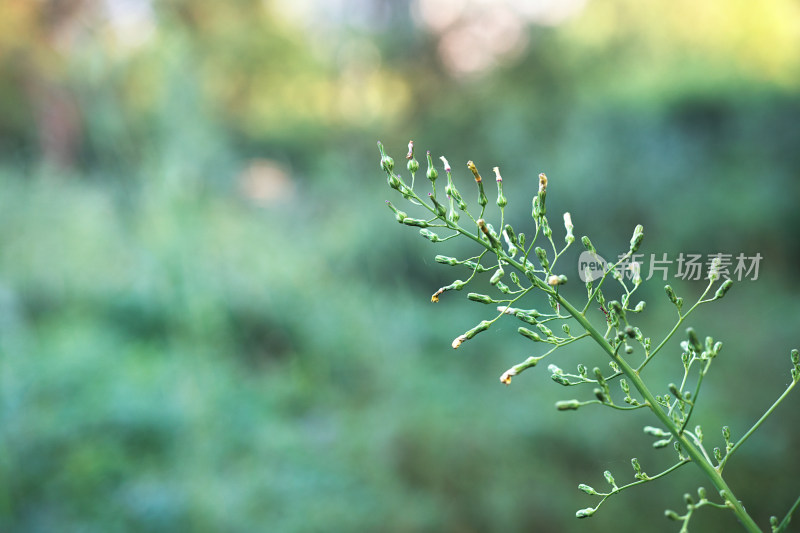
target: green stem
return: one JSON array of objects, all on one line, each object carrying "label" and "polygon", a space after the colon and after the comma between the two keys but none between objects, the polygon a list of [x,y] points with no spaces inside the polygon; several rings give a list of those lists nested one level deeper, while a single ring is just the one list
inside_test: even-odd
[{"label": "green stem", "polygon": [[785,398],[798,382],[794,380],[781,395],[765,413],[761,417],[737,442],[727,453],[726,455],[720,463],[718,469],[721,472],[728,459],[761,425],[774,411],[777,407]]},{"label": "green stem", "polygon": [[798,497],[791,508],[789,510],[786,515],[777,527],[773,529],[773,533],[779,533],[785,530],[789,523],[792,515],[797,509],[800,505],[800,497]]},{"label": "green stem", "polygon": [[719,491],[725,491],[727,504],[736,515],[745,529],[752,533],[762,533],[762,531],[740,503],[731,489],[718,471],[704,458],[702,453],[680,429],[670,417],[660,408],[653,395],[635,370],[622,358],[616,355],[614,350],[608,342],[600,333],[580,312],[561,296],[556,294],[555,297],[562,306],[573,316],[598,344],[619,366],[650,407],[655,416],[666,426],[683,448]]}]

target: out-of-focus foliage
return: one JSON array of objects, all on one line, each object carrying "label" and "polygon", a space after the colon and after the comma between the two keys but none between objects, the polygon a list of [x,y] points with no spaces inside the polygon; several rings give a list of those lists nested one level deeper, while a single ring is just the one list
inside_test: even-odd
[{"label": "out-of-focus foliage", "polygon": [[[382,200],[391,196],[377,165],[376,139],[382,139],[399,163],[409,137],[436,156],[446,154],[463,182],[468,158],[485,170],[500,164],[515,228],[530,227],[530,199],[542,169],[551,177],[549,209],[572,212],[578,234],[589,233],[602,253],[622,251],[636,222],[646,225],[645,252],[760,252],[764,257],[759,281],[739,283],[719,306],[696,319],[695,328],[726,342],[707,401],[720,411],[700,413],[707,436],[723,423],[741,433],[784,386],[789,348],[796,346],[800,144],[800,16],[796,2],[560,2],[572,8],[555,17],[559,2],[539,2],[540,11],[510,2],[350,2],[11,0],[0,3],[0,529],[4,531],[609,531],[672,531],[660,514],[701,481],[687,474],[621,499],[588,521],[575,522],[574,511],[587,505],[575,484],[604,469],[632,478],[627,450],[639,448],[644,469],[655,470],[661,459],[638,429],[620,426],[613,435],[583,413],[556,413],[551,404],[565,393],[535,369],[504,389],[496,376],[531,350],[507,325],[508,351],[488,354],[479,340],[453,353],[450,340],[481,319],[483,308],[450,294],[432,307],[428,296],[454,274],[431,260],[438,250],[398,229]],[[759,521],[784,511],[796,492],[797,409],[792,399],[728,470]],[[650,286],[643,330],[657,337],[667,304],[658,280]],[[596,354],[575,351],[562,366],[604,364]],[[710,511],[696,524],[703,532],[728,530]],[[668,383],[679,364],[677,358],[658,367]],[[698,285],[675,283],[677,291],[696,295]],[[487,45],[487,35],[516,45]]]}]

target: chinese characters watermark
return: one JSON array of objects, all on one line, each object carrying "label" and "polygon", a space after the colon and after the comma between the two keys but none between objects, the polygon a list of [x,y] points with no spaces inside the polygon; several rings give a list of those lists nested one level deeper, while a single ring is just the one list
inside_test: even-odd
[{"label": "chinese characters watermark", "polygon": [[[622,253],[618,258],[618,271],[623,278],[631,279],[641,276],[645,281],[655,277],[666,282],[672,271],[674,278],[686,280],[710,279],[712,262],[718,261],[716,271],[721,279],[735,279],[739,281],[746,279],[754,281],[758,279],[760,263],[763,257],[759,252],[749,256],[743,253],[737,255],[726,253],[694,254],[682,252],[675,258],[668,258],[668,253],[657,254],[653,253],[649,254],[649,263],[646,264],[647,254],[633,254],[628,257]],[[593,252],[584,252],[579,256],[578,269],[579,277],[583,282],[600,278],[609,268],[605,259]]]}]

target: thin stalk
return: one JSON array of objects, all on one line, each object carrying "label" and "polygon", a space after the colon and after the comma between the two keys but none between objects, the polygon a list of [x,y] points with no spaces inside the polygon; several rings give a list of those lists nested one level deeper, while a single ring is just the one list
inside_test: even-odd
[{"label": "thin stalk", "polygon": [[761,425],[774,411],[777,407],[785,398],[798,382],[794,380],[781,395],[765,413],[761,417],[737,442],[727,453],[726,455],[720,463],[717,469],[721,472],[728,459]]},{"label": "thin stalk", "polygon": [[560,295],[554,294],[557,300],[581,325],[600,346],[618,365],[650,407],[652,411],[673,435],[683,448],[719,491],[725,491],[727,504],[735,514],[745,529],[752,533],[763,533],[759,527],[737,499],[734,493],[720,474],[705,458],[702,453],[659,406],[650,390],[642,380],[637,372],[622,358],[615,355],[614,350],[608,342],[592,324],[574,307]]}]

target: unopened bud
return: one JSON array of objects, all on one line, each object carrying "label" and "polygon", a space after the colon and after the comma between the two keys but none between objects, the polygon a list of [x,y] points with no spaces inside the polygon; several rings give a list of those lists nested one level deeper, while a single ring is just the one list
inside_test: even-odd
[{"label": "unopened bud", "polygon": [[430,151],[427,151],[426,155],[427,161],[427,170],[426,175],[429,180],[433,183],[438,178],[438,173],[433,164],[431,156]]},{"label": "unopened bud", "polygon": [[688,327],[686,331],[690,345],[695,353],[702,353],[703,349],[702,345],[695,331],[692,327]]},{"label": "unopened bud", "polygon": [[615,479],[614,478],[610,471],[606,470],[604,473],[604,476],[608,484],[612,486],[612,487],[616,487]]},{"label": "unopened bud", "polygon": [[653,443],[653,448],[659,449],[665,447],[669,444],[670,440],[668,439],[662,439],[664,440],[660,440]]},{"label": "unopened bud", "polygon": [[386,201],[387,206],[394,212],[396,220],[401,223],[403,222],[406,217],[407,219],[407,214],[404,212],[397,209],[390,201]]},{"label": "unopened bud", "polygon": [[673,289],[670,285],[666,285],[664,288],[666,293],[668,297],[672,303],[676,303],[677,299]]},{"label": "unopened bud", "polygon": [[492,276],[490,280],[490,284],[492,285],[496,285],[500,280],[504,274],[504,270],[500,267],[498,267],[494,274]]},{"label": "unopened bud", "polygon": [[632,237],[630,243],[630,252],[635,253],[638,249],[644,237],[643,227],[641,224],[636,226]]},{"label": "unopened bud", "polygon": [[379,150],[381,155],[380,166],[386,173],[391,173],[394,167],[394,163],[393,159],[386,154],[383,145],[379,140],[378,144]]},{"label": "unopened bud", "polygon": [[409,217],[405,217],[402,221],[405,225],[413,226],[423,228],[427,228],[429,225],[427,221],[421,219],[417,219]]},{"label": "unopened bud", "polygon": [[581,519],[585,518],[590,517],[596,512],[596,509],[594,508],[589,507],[589,508],[582,509],[576,512],[576,518]]},{"label": "unopened bud", "polygon": [[535,247],[535,253],[541,265],[545,270],[549,270],[549,262],[547,258],[547,255],[544,249],[540,247]]},{"label": "unopened bud", "polygon": [[427,229],[422,228],[424,229],[420,229],[420,235],[421,235],[432,242],[437,242],[440,240],[439,236],[435,233]]},{"label": "unopened bud", "polygon": [[790,357],[793,364],[796,365],[800,364],[800,351],[797,349],[792,349],[790,353]]},{"label": "unopened bud", "polygon": [[519,327],[517,331],[523,336],[533,341],[537,342],[541,342],[542,340],[539,334],[524,327]]},{"label": "unopened bud", "polygon": [[595,489],[594,490],[591,486],[584,484],[580,484],[578,487],[581,491],[589,495],[596,495],[598,494]]},{"label": "unopened bud", "polygon": [[443,205],[434,197],[432,193],[428,193],[428,196],[431,200],[434,205],[435,212],[438,217],[443,218],[447,211],[444,205]]},{"label": "unopened bud", "polygon": [[596,253],[596,249],[595,248],[591,242],[588,236],[583,236],[581,240],[586,250],[592,253]]},{"label": "unopened bud", "polygon": [[487,295],[480,294],[476,293],[468,293],[468,300],[474,301],[485,304],[490,304],[497,302]]},{"label": "unopened bud", "polygon": [[722,283],[722,284],[718,289],[715,294],[715,299],[719,299],[725,296],[725,295],[729,290],[733,284],[733,280],[728,279]]},{"label": "unopened bud", "polygon": [[571,400],[561,401],[556,402],[556,408],[561,411],[570,410],[576,410],[580,407],[580,403],[576,398]]},{"label": "unopened bud", "polygon": [[666,518],[670,520],[676,521],[680,521],[681,519],[680,517],[675,511],[671,510],[665,510],[664,513]]},{"label": "unopened bud", "polygon": [[438,255],[434,257],[437,263],[444,264],[452,266],[454,266],[458,264],[458,260],[455,258],[442,255]]},{"label": "unopened bud", "polygon": [[553,286],[562,285],[567,283],[567,277],[564,275],[550,275],[547,280],[547,284]]}]

